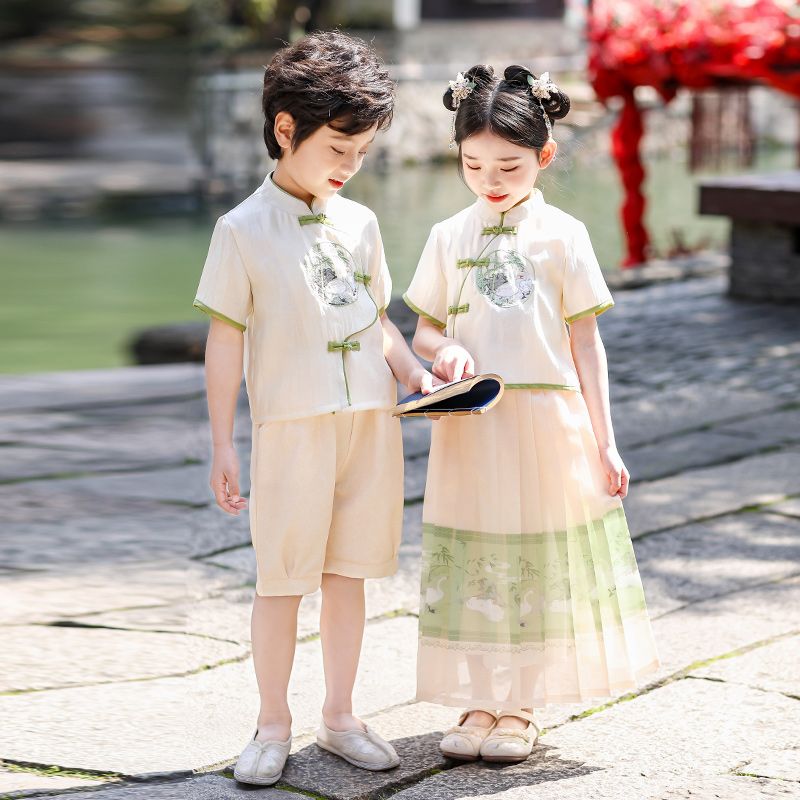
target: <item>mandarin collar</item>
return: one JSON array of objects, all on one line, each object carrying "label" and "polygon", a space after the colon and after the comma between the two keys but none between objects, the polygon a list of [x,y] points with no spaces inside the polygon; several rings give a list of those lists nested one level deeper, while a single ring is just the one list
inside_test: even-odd
[{"label": "mandarin collar", "polygon": [[274,173],[270,172],[260,187],[260,191],[272,203],[290,213],[299,217],[311,214],[321,214],[327,211],[329,200],[314,197],[310,206],[306,203],[278,186],[273,179]]},{"label": "mandarin collar", "polygon": [[538,188],[534,188],[528,198],[523,202],[513,207],[503,214],[482,197],[477,198],[476,204],[481,220],[488,225],[496,226],[513,226],[525,219],[539,212],[544,205],[544,198],[542,193]]}]

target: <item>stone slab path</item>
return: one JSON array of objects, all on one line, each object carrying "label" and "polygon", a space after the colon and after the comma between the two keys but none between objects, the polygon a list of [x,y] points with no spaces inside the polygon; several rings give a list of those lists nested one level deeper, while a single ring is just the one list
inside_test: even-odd
[{"label": "stone slab path", "polygon": [[[0,797],[50,797],[99,800],[223,800],[231,798],[362,800],[571,799],[692,800],[800,797],[800,309],[731,301],[717,277],[618,292],[618,306],[600,322],[610,361],[615,429],[634,484],[626,505],[662,661],[658,674],[629,696],[541,710],[544,732],[531,760],[513,767],[455,765],[440,758],[436,743],[455,711],[413,701],[421,518],[430,424],[422,419],[404,423],[407,474],[404,542],[397,576],[367,583],[368,624],[355,708],[396,745],[403,764],[389,773],[366,774],[317,749],[313,737],[322,700],[318,594],[303,599],[291,699],[295,720],[295,746],[281,785],[257,791],[236,785],[229,767],[252,732],[257,696],[250,658],[249,615],[255,569],[246,518],[230,519],[212,507],[206,485],[209,449],[201,367],[184,365],[0,378],[0,721]],[[250,430],[244,398],[236,421],[244,473]]]}]

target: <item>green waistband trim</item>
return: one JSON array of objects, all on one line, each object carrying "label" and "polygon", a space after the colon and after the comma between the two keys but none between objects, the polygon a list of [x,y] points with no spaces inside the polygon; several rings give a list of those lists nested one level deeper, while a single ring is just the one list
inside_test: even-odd
[{"label": "green waistband trim", "polygon": [[209,315],[234,327],[238,330],[243,332],[246,330],[246,326],[209,307],[196,298],[193,303],[193,307]]},{"label": "green waistband trim", "polygon": [[464,313],[468,312],[470,307],[468,303],[460,305],[448,307],[448,315],[456,315],[460,313]]},{"label": "green waistband trim", "polygon": [[543,383],[505,383],[505,389],[532,390],[530,389],[572,391],[581,393],[581,388],[577,386],[555,384]]},{"label": "green waistband trim", "polygon": [[328,341],[328,352],[347,351],[358,351],[361,349],[361,345],[360,341]]},{"label": "green waistband trim", "polygon": [[333,225],[332,221],[323,213],[316,214],[312,214],[300,216],[298,218],[299,224],[302,226],[313,224]]},{"label": "green waistband trim", "polygon": [[565,321],[569,324],[582,318],[593,315],[598,316],[614,306],[614,301],[611,300],[588,309],[566,318]]},{"label": "green waistband trim", "polygon": [[409,308],[417,314],[430,322],[436,326],[443,329],[446,328],[446,323],[429,314],[414,304],[410,299],[406,292],[402,297],[403,300]]},{"label": "green waistband trim", "polygon": [[354,279],[359,282],[367,286],[370,284],[372,279],[371,276],[365,273],[354,273]]},{"label": "green waistband trim", "polygon": [[483,227],[482,235],[500,235],[506,233],[516,235],[517,233],[517,226],[505,226],[500,225],[496,226]]},{"label": "green waistband trim", "polygon": [[476,259],[466,258],[464,259],[458,259],[456,265],[458,269],[489,266],[489,258]]}]

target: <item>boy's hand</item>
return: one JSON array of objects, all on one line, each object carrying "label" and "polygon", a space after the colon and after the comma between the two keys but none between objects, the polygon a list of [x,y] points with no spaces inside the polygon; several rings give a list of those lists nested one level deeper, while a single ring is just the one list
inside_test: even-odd
[{"label": "boy's hand", "polygon": [[623,499],[627,496],[629,485],[630,475],[615,447],[607,447],[600,450],[601,461],[603,466],[604,471],[608,477],[609,483],[608,493],[612,496],[618,496]]},{"label": "boy's hand", "polygon": [[470,354],[459,344],[452,340],[440,346],[436,351],[432,367],[433,374],[446,382],[456,381],[474,376],[474,361]]},{"label": "boy's hand", "polygon": [[407,387],[411,393],[421,392],[423,395],[429,394],[434,386],[442,384],[444,382],[420,366],[411,373],[408,378]]},{"label": "boy's hand", "polygon": [[218,506],[227,513],[238,516],[241,510],[247,509],[247,501],[239,495],[239,463],[237,455],[232,444],[214,446],[210,480],[210,485]]}]

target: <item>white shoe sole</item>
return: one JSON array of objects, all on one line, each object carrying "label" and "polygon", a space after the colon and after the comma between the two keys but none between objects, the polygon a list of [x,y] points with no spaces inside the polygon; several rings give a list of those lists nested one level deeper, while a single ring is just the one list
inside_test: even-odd
[{"label": "white shoe sole", "polygon": [[482,760],[487,762],[504,763],[520,763],[525,761],[529,758],[531,754],[523,756],[481,756]]},{"label": "white shoe sole", "polygon": [[457,753],[444,750],[440,749],[440,753],[446,758],[454,760],[468,762],[476,761],[481,757],[478,755],[472,755],[461,753]]},{"label": "white shoe sole", "polygon": [[234,770],[234,779],[238,782],[251,785],[266,786],[273,785],[279,781],[282,775],[282,771],[276,775],[263,777],[252,777],[243,775]]},{"label": "white shoe sole", "polygon": [[520,763],[526,761],[530,756],[535,748],[538,741],[538,735],[532,746],[531,751],[526,755],[481,755],[481,759],[488,762],[503,763]]}]

